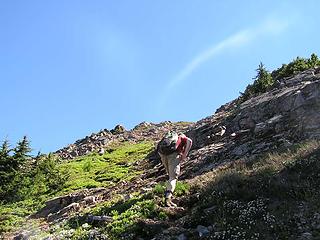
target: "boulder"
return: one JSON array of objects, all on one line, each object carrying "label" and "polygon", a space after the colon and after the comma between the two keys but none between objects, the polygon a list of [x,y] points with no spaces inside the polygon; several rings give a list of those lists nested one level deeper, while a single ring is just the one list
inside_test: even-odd
[{"label": "boulder", "polygon": [[118,134],[124,133],[126,130],[124,127],[125,126],[123,126],[119,124],[120,125],[116,125],[114,129],[111,130],[111,133],[115,135]]}]

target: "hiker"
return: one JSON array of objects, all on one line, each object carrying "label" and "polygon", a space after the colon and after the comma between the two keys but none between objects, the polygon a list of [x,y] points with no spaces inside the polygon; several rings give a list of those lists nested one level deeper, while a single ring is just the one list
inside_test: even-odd
[{"label": "hiker", "polygon": [[173,194],[180,171],[180,163],[187,158],[187,155],[192,145],[192,140],[183,134],[177,134],[176,132],[170,131],[161,140],[158,145],[157,150],[161,158],[161,160],[169,177],[165,193],[165,205],[168,207],[176,207],[176,204],[172,203],[172,198]]}]

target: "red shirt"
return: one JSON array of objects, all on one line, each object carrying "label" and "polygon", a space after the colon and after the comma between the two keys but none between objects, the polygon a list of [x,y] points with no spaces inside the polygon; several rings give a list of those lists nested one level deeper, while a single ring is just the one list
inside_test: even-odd
[{"label": "red shirt", "polygon": [[177,148],[176,146],[176,150],[178,153],[182,153],[184,150],[186,146],[187,142],[187,137],[185,136],[179,136],[178,140],[176,144]]}]

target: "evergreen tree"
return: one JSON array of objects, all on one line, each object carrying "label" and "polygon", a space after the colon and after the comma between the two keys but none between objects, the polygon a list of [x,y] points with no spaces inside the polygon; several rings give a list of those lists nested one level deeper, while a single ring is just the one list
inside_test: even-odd
[{"label": "evergreen tree", "polygon": [[[10,161],[10,154],[9,156],[10,150],[9,143],[7,139],[6,139],[1,146],[0,151],[0,195],[3,196],[5,191],[6,185],[10,179],[10,177],[8,174],[9,170],[8,168],[8,164]],[[1,201],[1,197],[0,199]]]},{"label": "evergreen tree", "polygon": [[274,81],[271,75],[266,69],[262,62],[260,62],[260,63],[257,70],[256,68],[257,76],[253,79],[255,80],[253,86],[254,84],[255,89],[254,90],[255,93],[261,93],[266,92],[269,88],[273,86],[274,82]]},{"label": "evergreen tree", "polygon": [[0,157],[4,156],[8,156],[10,151],[11,151],[10,146],[8,139],[5,139],[2,144],[0,150]]},{"label": "evergreen tree", "polygon": [[288,70],[291,75],[294,75],[298,73],[308,69],[310,68],[307,63],[307,60],[303,58],[299,57],[297,57],[293,62],[288,65]]},{"label": "evergreen tree", "polygon": [[9,141],[6,139],[5,139],[2,144],[0,150],[0,171],[5,171],[8,166],[8,164],[10,160],[10,155],[9,155],[11,151]]},{"label": "evergreen tree", "polygon": [[313,68],[317,66],[320,66],[320,61],[318,57],[315,53],[312,53],[311,56],[307,61],[308,66],[311,68]]},{"label": "evergreen tree", "polygon": [[6,138],[1,146],[0,151],[0,200],[2,200],[7,197],[6,196],[8,191],[11,187],[11,183],[14,177],[15,173],[15,172],[12,168],[11,163],[12,165],[12,157],[9,153],[13,150],[11,149],[10,148],[9,142]]},{"label": "evergreen tree", "polygon": [[68,178],[69,177],[67,173],[65,172],[61,172],[57,165],[57,159],[54,155],[50,154],[46,156],[46,155],[41,156],[38,162],[38,164],[35,170],[35,176],[39,175],[43,175],[44,177],[44,181],[46,185],[46,187],[52,191],[54,191],[58,190],[62,188],[64,183]]},{"label": "evergreen tree", "polygon": [[9,202],[14,202],[29,199],[38,201],[45,194],[52,194],[62,189],[69,176],[68,171],[61,171],[57,164],[58,160],[54,155],[50,154],[48,155],[39,153],[35,158],[30,155],[31,150],[29,141],[26,136],[12,149],[10,149],[9,143],[6,139],[0,147],[0,201]]},{"label": "evergreen tree", "polygon": [[18,142],[16,147],[14,148],[14,152],[11,165],[12,165],[13,169],[17,170],[22,167],[26,167],[27,162],[30,160],[31,160],[31,155],[29,155],[32,150],[30,147],[30,143],[26,136],[24,136],[22,140]]},{"label": "evergreen tree", "polygon": [[272,88],[275,82],[273,78],[269,72],[266,69],[262,62],[260,62],[260,63],[257,69],[256,68],[257,75],[253,78],[254,82],[253,84],[249,84],[244,92],[241,97],[241,100],[246,100],[253,96],[257,95],[258,94],[263,93],[267,91]]}]

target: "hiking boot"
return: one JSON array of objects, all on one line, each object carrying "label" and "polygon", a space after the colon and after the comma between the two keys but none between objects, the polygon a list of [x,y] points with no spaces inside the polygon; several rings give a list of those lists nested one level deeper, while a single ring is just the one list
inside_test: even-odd
[{"label": "hiking boot", "polygon": [[166,197],[165,202],[166,207],[173,207],[174,208],[178,206],[176,204],[172,202],[171,198],[167,198]]}]

